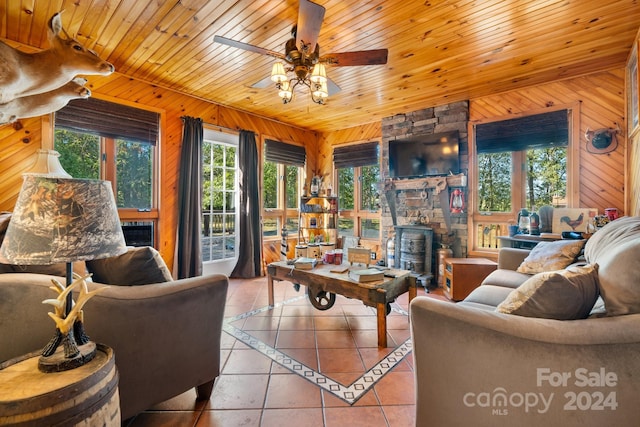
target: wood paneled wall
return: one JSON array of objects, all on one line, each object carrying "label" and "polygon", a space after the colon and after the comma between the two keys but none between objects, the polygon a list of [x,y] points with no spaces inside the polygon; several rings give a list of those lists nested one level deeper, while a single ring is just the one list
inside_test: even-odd
[{"label": "wood paneled wall", "polygon": [[[580,77],[469,100],[470,121],[481,121],[515,116],[534,111],[540,112],[549,107],[580,104],[578,157],[577,162],[579,169],[578,207],[596,207],[602,213],[606,207],[615,207],[623,214],[625,207],[625,177],[624,168],[627,139],[625,134],[618,136],[618,146],[615,151],[607,154],[592,154],[587,151],[584,135],[587,129],[614,128],[619,124],[621,129],[625,129],[625,120],[624,83],[625,73],[623,69],[617,69],[604,72],[596,73]],[[318,162],[322,170],[331,170],[331,150],[334,145],[377,138],[381,138],[381,130],[377,123],[320,135]],[[635,143],[630,151],[630,177],[637,183],[630,188],[638,188],[640,173],[636,171],[640,160],[640,150]],[[631,194],[636,201],[631,213],[640,210],[640,189]]]},{"label": "wood paneled wall", "polygon": [[625,206],[625,184],[624,165],[627,140],[626,135],[618,135],[618,146],[615,151],[607,154],[593,154],[588,152],[584,135],[587,129],[614,128],[619,124],[621,129],[625,129],[624,85],[625,73],[623,68],[580,77],[475,99],[470,101],[470,121],[477,121],[517,115],[533,111],[540,112],[551,106],[572,105],[580,104],[578,161],[579,171],[578,205],[572,207],[595,207],[602,213],[606,207],[615,207],[623,214]]},{"label": "wood paneled wall", "polygon": [[[317,149],[316,168],[322,174],[328,174],[332,171],[333,165],[332,155],[334,146],[358,142],[365,142],[373,140],[380,140],[382,134],[381,129],[381,121],[361,126],[353,127],[330,133],[324,133],[320,135]],[[336,183],[333,183],[333,187],[336,188]]]},{"label": "wood paneled wall", "polygon": [[[636,129],[628,138],[627,160],[627,184],[628,188],[627,193],[627,214],[631,216],[636,216],[640,215],[640,130]],[[640,46],[640,30],[634,43]],[[631,82],[627,81],[626,85],[627,91]],[[627,112],[627,117],[630,115]]]},{"label": "wood paneled wall", "polygon": [[[317,142],[317,133],[294,127],[215,104],[142,82],[115,73],[111,76],[90,78],[89,84],[94,96],[113,101],[122,100],[161,111],[163,123],[160,139],[161,161],[161,175],[158,249],[169,266],[173,265],[177,216],[177,200],[178,172],[182,134],[182,115],[202,118],[205,123],[215,125],[233,130],[250,130],[256,132],[256,139],[261,147],[263,136],[315,146]],[[41,119],[20,120],[23,128],[18,131],[10,125],[0,126],[0,206],[0,210],[12,210],[15,204],[22,180],[21,175],[34,161],[33,155],[41,146],[41,134],[49,131],[41,127]]]},{"label": "wood paneled wall", "polygon": [[640,216],[640,132],[637,132],[630,138],[628,151],[629,155],[628,179],[629,191],[629,201],[627,214],[631,216]]},{"label": "wood paneled wall", "polygon": [[[187,115],[201,118],[207,123],[231,129],[246,129],[255,131],[259,142],[266,136],[283,140],[305,143],[308,153],[307,176],[311,176],[312,171],[329,172],[332,167],[332,146],[381,138],[381,123],[375,123],[319,135],[313,132],[266,119],[134,80],[117,74],[107,77],[90,78],[90,85],[95,96],[113,100],[120,99],[162,111],[163,123],[161,134],[161,198],[158,248],[170,267],[173,261],[175,231],[177,219],[177,180],[182,132],[181,116]],[[627,140],[626,136],[620,137],[618,148],[605,156],[587,153],[583,134],[588,127],[593,130],[605,127],[614,127],[617,122],[624,130],[624,69],[598,73],[515,91],[470,100],[470,120],[479,120],[512,115],[533,110],[541,110],[548,106],[581,102],[579,162],[580,178],[580,206],[596,207],[601,211],[606,207],[615,207],[625,212],[624,168]],[[19,126],[6,125],[0,127],[0,210],[12,210],[22,181],[21,175],[33,162],[35,152],[41,147],[43,134],[49,132],[48,121],[38,118],[21,120]],[[631,188],[630,214],[639,214],[640,198],[638,192],[640,177],[637,171],[640,159],[638,141],[634,140],[628,153]]]},{"label": "wood paneled wall", "polygon": [[37,150],[42,148],[42,118],[31,118],[22,120],[14,124],[0,126],[0,211],[11,211],[15,205],[22,182],[22,174],[34,163]]}]

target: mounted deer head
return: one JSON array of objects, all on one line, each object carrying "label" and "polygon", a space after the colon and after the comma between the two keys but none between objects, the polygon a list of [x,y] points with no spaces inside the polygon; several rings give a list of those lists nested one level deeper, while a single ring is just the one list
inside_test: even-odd
[{"label": "mounted deer head", "polygon": [[109,75],[115,70],[113,65],[99,58],[96,53],[86,48],[76,40],[69,36],[63,28],[59,12],[50,19],[49,24],[48,36],[51,47],[46,50],[32,54],[21,52],[0,41],[0,104],[4,104],[16,98],[52,91],[71,81],[76,75]]},{"label": "mounted deer head", "polygon": [[47,92],[15,99],[7,103],[0,105],[0,124],[10,123],[22,118],[36,117],[50,113],[58,110],[65,106],[71,99],[86,98],[90,97],[91,91],[83,86],[87,83],[86,79],[78,77],[59,88]]}]

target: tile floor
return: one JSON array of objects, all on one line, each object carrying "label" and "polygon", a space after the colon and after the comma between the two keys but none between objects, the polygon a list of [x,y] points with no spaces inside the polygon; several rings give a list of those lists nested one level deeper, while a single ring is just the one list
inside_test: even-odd
[{"label": "tile floor", "polygon": [[[162,403],[122,423],[123,427],[162,426],[180,427],[245,426],[261,427],[294,425],[298,427],[379,426],[397,427],[414,425],[414,387],[409,324],[407,314],[407,294],[403,295],[394,303],[387,319],[388,333],[388,348],[378,349],[375,311],[358,301],[338,296],[334,306],[325,312],[313,308],[304,294],[304,286],[298,292],[290,282],[275,282],[276,308],[268,309],[266,277],[248,280],[230,279],[225,316],[225,329],[222,334],[221,372],[209,401],[196,401],[194,389]],[[417,294],[446,299],[438,289],[427,294],[420,287]]]}]

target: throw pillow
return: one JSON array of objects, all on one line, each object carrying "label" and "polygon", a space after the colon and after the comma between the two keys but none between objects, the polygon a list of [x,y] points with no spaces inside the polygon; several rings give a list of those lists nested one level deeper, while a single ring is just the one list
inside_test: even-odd
[{"label": "throw pillow", "polygon": [[628,241],[637,240],[640,235],[640,217],[621,217],[609,223],[593,234],[586,244],[584,249],[585,259],[590,263],[600,263],[599,257],[606,256],[622,244]]},{"label": "throw pillow", "polygon": [[169,270],[158,251],[151,247],[136,247],[130,249],[125,253],[121,255],[108,258],[92,260],[86,262],[89,272],[93,274],[92,278],[94,282],[113,285],[141,285],[165,282],[173,280]]},{"label": "throw pillow", "polygon": [[560,240],[549,242],[540,242],[535,246],[517,269],[519,273],[534,274],[549,271],[560,270],[572,264],[580,253],[585,243],[585,240]]},{"label": "throw pillow", "polygon": [[598,265],[593,265],[570,267],[566,270],[546,272],[537,274],[526,281],[519,287],[511,292],[504,301],[497,306],[496,311],[503,313],[523,316],[561,320],[567,320],[582,319],[588,316],[598,297]]},{"label": "throw pillow", "polygon": [[[613,316],[640,313],[640,261],[640,235],[635,232],[635,240],[629,240],[623,239],[617,247],[611,246],[609,253],[598,255],[600,292],[604,301],[607,316]],[[604,228],[596,233],[602,232]]]},{"label": "throw pillow", "polygon": [[595,233],[589,240],[585,246],[585,259],[590,263],[596,263],[600,266],[599,271],[600,291],[605,307],[607,316],[640,313],[640,286],[637,281],[640,276],[640,228],[640,217],[621,217],[609,223]]}]

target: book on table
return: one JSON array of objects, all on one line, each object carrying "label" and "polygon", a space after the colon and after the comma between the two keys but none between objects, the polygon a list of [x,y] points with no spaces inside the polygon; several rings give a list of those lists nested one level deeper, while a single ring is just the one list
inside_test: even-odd
[{"label": "book on table", "polygon": [[351,270],[349,273],[349,277],[353,280],[360,282],[369,282],[374,281],[383,280],[384,276],[384,272],[380,270],[372,268],[360,270]]},{"label": "book on table", "polygon": [[317,264],[317,260],[316,258],[304,257],[300,257],[294,261],[294,267],[297,269],[309,270],[313,269],[316,265]]}]

